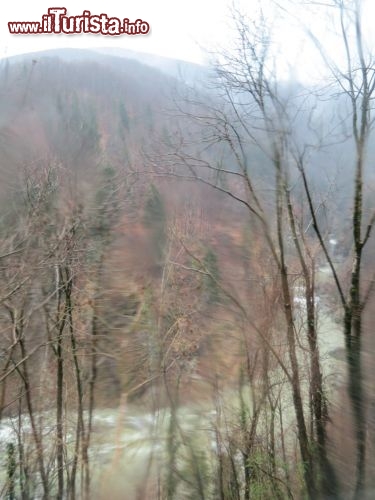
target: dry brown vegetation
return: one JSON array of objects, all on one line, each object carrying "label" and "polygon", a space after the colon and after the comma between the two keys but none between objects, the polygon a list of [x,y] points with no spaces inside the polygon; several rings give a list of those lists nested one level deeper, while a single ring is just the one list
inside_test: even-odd
[{"label": "dry brown vegetation", "polygon": [[[366,173],[372,156],[372,103],[375,81],[360,29],[360,7],[335,0],[346,57],[346,68],[339,70],[325,55],[324,48],[317,44],[335,83],[314,93],[300,84],[283,85],[269,66],[270,36],[266,19],[251,22],[235,11],[234,20],[239,40],[238,51],[219,55],[211,88],[193,89],[137,62],[87,53],[83,62],[66,55],[5,61],[0,75],[3,85],[1,140],[0,235],[0,417],[5,460],[0,473],[1,494],[9,499],[54,498],[220,499],[307,499],[371,498],[374,442],[373,325],[374,319],[373,234],[373,175]],[[351,109],[342,134],[350,135],[352,151],[343,162],[341,180],[332,172],[324,178],[315,172],[348,145],[333,144],[319,132],[332,108],[340,99]],[[126,432],[140,435],[138,456],[127,440]],[[315,122],[316,107],[323,118]]]}]

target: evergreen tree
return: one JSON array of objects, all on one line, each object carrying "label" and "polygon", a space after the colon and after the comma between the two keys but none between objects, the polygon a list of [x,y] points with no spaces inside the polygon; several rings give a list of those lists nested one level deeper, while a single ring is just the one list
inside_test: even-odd
[{"label": "evergreen tree", "polygon": [[119,111],[120,123],[123,129],[129,130],[129,118],[125,105],[123,101],[120,101],[119,107]]},{"label": "evergreen tree", "polygon": [[98,237],[104,245],[109,242],[111,230],[116,222],[119,212],[119,202],[117,194],[116,179],[116,173],[112,166],[107,165],[102,172],[102,180],[101,185],[95,196],[95,205],[96,209],[95,220],[93,227],[94,236]]},{"label": "evergreen tree", "polygon": [[220,278],[220,274],[217,257],[215,252],[211,248],[207,249],[207,250],[203,259],[204,271],[208,274],[204,276],[204,281],[203,283],[205,292],[209,303],[216,303],[220,301],[220,290],[217,282]]},{"label": "evergreen tree", "polygon": [[150,188],[150,191],[145,205],[143,221],[145,226],[151,231],[151,244],[158,263],[161,263],[163,259],[166,242],[166,213],[163,200],[157,188],[152,184]]}]

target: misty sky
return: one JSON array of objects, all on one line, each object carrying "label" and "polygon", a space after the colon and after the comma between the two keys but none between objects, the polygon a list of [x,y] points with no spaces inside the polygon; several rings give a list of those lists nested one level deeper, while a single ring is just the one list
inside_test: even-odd
[{"label": "misty sky", "polygon": [[[211,50],[219,46],[227,46],[231,37],[230,6],[233,0],[190,0],[186,1],[168,0],[140,0],[127,2],[90,0],[61,1],[43,0],[37,2],[21,1],[1,2],[0,55],[5,56],[58,47],[101,47],[105,46],[122,47],[200,63],[205,61],[205,53],[200,47]],[[273,26],[277,42],[278,60],[288,59],[281,70],[306,79],[310,70],[316,71],[319,57],[304,33],[300,23],[313,28],[319,39],[330,48],[332,58],[340,57],[340,47],[336,47],[335,35],[330,30],[329,17],[331,8],[324,17],[321,6],[317,16],[306,15],[307,3],[300,0],[278,0],[279,5],[288,9],[293,15],[286,21],[281,17],[282,9],[275,13],[272,0],[237,0],[236,5],[242,2],[242,7],[251,19],[259,2]],[[81,15],[84,10],[89,10],[93,14],[105,13],[122,19],[126,17],[131,21],[138,19],[146,20],[151,25],[151,31],[148,35],[131,37],[127,36],[112,37],[99,35],[11,35],[8,31],[8,21],[41,21],[42,15],[47,13],[49,7],[66,7],[69,15]],[[372,24],[375,17],[375,0],[362,0],[364,19],[369,35],[369,44],[375,45]],[[328,3],[332,0],[328,0],[319,4]]]},{"label": "misty sky", "polygon": [[[208,46],[211,41],[221,39],[228,10],[226,0],[191,0],[184,2],[173,0],[142,0],[122,2],[108,0],[104,2],[99,0],[51,1],[42,0],[37,2],[17,1],[11,2],[1,2],[1,13],[0,50],[1,56],[10,55],[56,47],[95,47],[104,46],[123,47],[196,62],[203,62],[203,55],[199,45]],[[128,36],[112,37],[97,35],[9,35],[7,21],[40,21],[43,14],[47,13],[49,7],[67,7],[67,15],[80,15],[85,10],[89,10],[93,14],[105,13],[109,16],[114,16],[122,19],[127,17],[131,22],[139,18],[148,22],[151,27],[151,33],[145,36],[127,37]]]}]

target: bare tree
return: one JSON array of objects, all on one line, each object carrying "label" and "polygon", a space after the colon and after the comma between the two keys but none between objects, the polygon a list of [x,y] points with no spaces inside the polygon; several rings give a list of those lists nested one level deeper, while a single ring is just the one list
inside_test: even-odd
[{"label": "bare tree", "polygon": [[[189,132],[180,138],[173,151],[163,155],[163,167],[170,165],[170,171],[165,174],[201,182],[228,196],[247,210],[270,253],[273,269],[278,276],[284,314],[284,323],[289,358],[286,370],[291,388],[298,432],[298,439],[306,488],[309,498],[325,495],[338,496],[338,485],[335,473],[328,457],[326,428],[328,409],[325,398],[318,343],[317,314],[315,307],[315,256],[312,245],[303,228],[303,220],[297,213],[307,214],[308,200],[306,195],[302,204],[292,190],[295,183],[302,185],[303,178],[298,176],[300,166],[295,161],[297,148],[293,134],[299,120],[309,120],[299,99],[278,82],[273,64],[271,50],[271,34],[265,18],[261,15],[258,21],[249,21],[239,12],[233,11],[238,41],[234,51],[219,54],[215,68],[217,77],[213,87],[214,97],[203,102],[195,93],[185,96],[185,105],[178,104],[180,113]],[[301,365],[293,300],[294,275],[301,275],[306,306],[306,337],[310,362],[310,392],[312,404],[312,420],[314,432],[309,437],[304,384],[304,371]],[[267,198],[262,195],[261,162],[264,166],[264,171],[273,186]],[[195,130],[200,138],[194,141]],[[317,469],[315,458],[315,449],[317,454]],[[163,175],[163,168],[158,171]]]},{"label": "bare tree", "polygon": [[362,346],[363,342],[363,314],[373,288],[374,276],[370,280],[369,285],[365,289],[362,277],[364,249],[370,238],[375,220],[375,212],[367,217],[364,211],[364,190],[366,162],[369,140],[373,127],[373,119],[372,112],[375,87],[374,69],[372,65],[373,54],[367,52],[362,17],[361,1],[357,0],[347,2],[343,0],[334,0],[324,7],[333,9],[345,58],[342,64],[331,57],[328,51],[310,29],[309,33],[333,79],[335,84],[333,92],[344,97],[349,107],[349,121],[350,138],[354,146],[354,172],[352,190],[351,220],[352,248],[350,257],[351,263],[351,274],[348,282],[342,278],[329,252],[316,216],[316,209],[304,166],[302,162],[298,162],[304,185],[315,231],[334,278],[343,311],[344,334],[348,369],[348,392],[354,419],[354,430],[356,437],[356,480],[354,494],[355,499],[361,498],[365,488],[366,452],[366,399],[364,385]]}]

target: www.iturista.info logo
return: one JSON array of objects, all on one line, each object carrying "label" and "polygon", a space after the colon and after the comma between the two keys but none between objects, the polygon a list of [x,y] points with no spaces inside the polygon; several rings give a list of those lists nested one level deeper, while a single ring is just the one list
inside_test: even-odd
[{"label": "www.iturista.info logo", "polygon": [[84,10],[81,16],[67,16],[67,9],[64,7],[54,7],[48,9],[48,14],[43,14],[41,22],[19,21],[8,22],[8,26],[10,34],[99,34],[112,36],[125,35],[145,35],[149,33],[150,29],[150,24],[140,18],[131,23],[129,18],[120,19],[116,17],[110,17],[106,14],[92,15],[90,11]]}]

